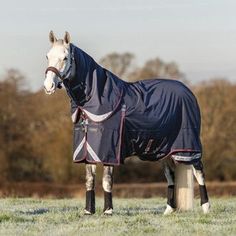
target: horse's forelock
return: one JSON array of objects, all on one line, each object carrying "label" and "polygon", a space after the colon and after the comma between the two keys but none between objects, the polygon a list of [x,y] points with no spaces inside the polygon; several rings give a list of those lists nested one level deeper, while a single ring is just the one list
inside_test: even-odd
[{"label": "horse's forelock", "polygon": [[53,44],[56,45],[64,45],[64,41],[65,40],[59,39]]}]

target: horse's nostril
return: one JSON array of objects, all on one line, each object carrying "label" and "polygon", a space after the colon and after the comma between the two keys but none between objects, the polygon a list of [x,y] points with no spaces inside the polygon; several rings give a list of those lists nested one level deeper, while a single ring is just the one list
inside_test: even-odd
[{"label": "horse's nostril", "polygon": [[56,84],[52,83],[51,88],[52,89],[56,86],[54,85]]}]

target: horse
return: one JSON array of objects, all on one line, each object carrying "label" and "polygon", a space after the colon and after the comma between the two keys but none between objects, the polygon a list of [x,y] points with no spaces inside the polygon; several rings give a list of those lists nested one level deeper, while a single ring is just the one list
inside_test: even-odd
[{"label": "horse", "polygon": [[85,163],[86,173],[86,201],[84,214],[91,215],[95,213],[95,186],[96,164],[100,162],[103,166],[103,175],[102,184],[104,192],[104,215],[113,215],[113,208],[112,193],[114,166],[124,164],[125,158],[134,155],[145,161],[161,161],[164,167],[164,171],[167,181],[167,205],[163,214],[167,215],[176,211],[176,198],[182,199],[175,191],[178,182],[175,178],[177,167],[183,164],[191,169],[199,185],[201,206],[204,214],[209,212],[210,206],[205,181],[202,160],[202,148],[200,138],[200,132],[201,120],[199,107],[196,99],[192,92],[180,81],[158,78],[129,83],[122,80],[108,70],[99,65],[95,60],[80,48],[71,43],[70,33],[66,32],[63,39],[57,39],[52,30],[49,35],[51,47],[47,54],[48,66],[45,72],[44,89],[46,94],[52,94],[64,85],[71,102],[71,117],[74,124],[74,143],[73,162],[78,163]]}]

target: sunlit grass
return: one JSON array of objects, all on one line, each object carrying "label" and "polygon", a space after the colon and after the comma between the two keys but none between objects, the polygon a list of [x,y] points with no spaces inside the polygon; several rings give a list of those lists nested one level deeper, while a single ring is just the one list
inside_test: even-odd
[{"label": "sunlit grass", "polygon": [[212,209],[210,214],[206,215],[202,214],[198,201],[196,201],[194,211],[188,212],[176,213],[170,216],[162,216],[165,206],[165,199],[161,198],[143,199],[114,199],[115,212],[112,217],[103,216],[102,212],[103,206],[103,202],[101,198],[97,199],[96,215],[90,216],[83,216],[84,199],[76,199],[48,200],[17,198],[0,199],[0,234],[3,235],[147,235],[215,235],[236,235],[236,206],[235,202],[236,198],[228,198],[212,199]]}]

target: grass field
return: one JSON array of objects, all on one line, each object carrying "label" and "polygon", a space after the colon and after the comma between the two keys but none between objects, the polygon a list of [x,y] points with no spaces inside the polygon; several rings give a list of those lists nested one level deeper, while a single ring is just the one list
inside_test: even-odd
[{"label": "grass field", "polygon": [[102,215],[103,202],[101,198],[97,199],[97,211],[95,215],[91,216],[83,216],[84,199],[62,199],[58,200],[52,199],[12,198],[0,199],[0,235],[8,236],[13,235],[85,235],[89,236],[92,235],[148,235],[204,235],[236,235],[236,198],[217,198],[211,200],[212,206],[212,212],[208,215],[203,215],[198,201],[195,202],[195,208],[193,212],[176,213],[170,216],[162,216],[164,209],[166,200],[163,198],[139,199],[114,199],[115,210],[114,215],[110,217]]}]

